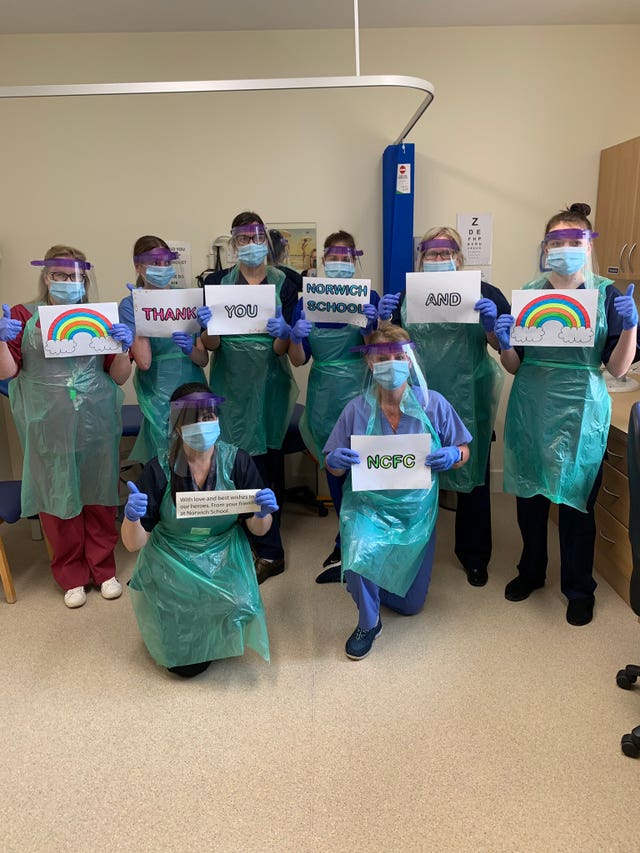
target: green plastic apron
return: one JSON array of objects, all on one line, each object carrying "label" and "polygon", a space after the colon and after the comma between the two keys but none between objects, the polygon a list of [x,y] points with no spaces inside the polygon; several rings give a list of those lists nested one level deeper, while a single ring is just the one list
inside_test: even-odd
[{"label": "green plastic apron", "polygon": [[[269,645],[265,615],[248,541],[235,515],[178,520],[168,483],[161,505],[159,521],[138,557],[129,586],[132,604],[143,639],[151,655],[158,664],[166,667],[183,666],[210,660],[243,655],[247,646],[269,661]],[[236,489],[230,477],[237,449],[219,441],[216,446],[216,489]]]},{"label": "green plastic apron", "polygon": [[[274,339],[268,334],[222,336],[220,348],[212,354],[210,385],[214,393],[225,398],[223,419],[221,423],[221,437],[227,442],[243,449],[252,456],[264,454],[268,448],[279,449],[282,445],[293,411],[298,394],[298,387],[293,378],[287,355],[277,356],[273,350]],[[280,291],[286,276],[275,268],[267,266],[267,281],[276,287],[276,305],[281,306]],[[237,284],[239,269],[236,265],[219,284]]]},{"label": "green plastic apron", "polygon": [[447,490],[467,492],[484,483],[492,436],[504,379],[501,368],[488,352],[485,332],[481,324],[406,324],[406,298],[401,307],[402,324],[416,344],[416,358],[425,376],[428,387],[442,394],[451,404],[473,437],[470,447],[470,458],[463,467],[440,474],[440,486]]},{"label": "green plastic apron", "polygon": [[349,350],[364,343],[358,327],[347,325],[337,329],[317,327],[313,325],[309,338],[313,360],[309,374],[305,407],[299,423],[300,432],[307,447],[322,468],[324,464],[323,448],[344,407],[363,391],[367,367],[363,357]]},{"label": "green plastic apron", "polygon": [[116,506],[118,502],[119,444],[122,429],[121,410],[124,393],[104,370],[104,356],[90,356],[45,358],[40,328],[35,325],[38,320],[38,305],[26,305],[33,316],[26,322],[22,342],[23,368],[9,384],[9,395],[13,416],[24,452],[22,483],[22,517],[28,517],[42,511],[64,519],[76,517],[86,505]]},{"label": "green plastic apron", "polygon": [[151,350],[151,364],[148,370],[144,371],[136,367],[133,381],[143,418],[139,433],[131,453],[131,458],[145,463],[156,456],[160,458],[168,450],[169,399],[176,388],[185,383],[197,382],[206,384],[205,372],[177,347],[171,338],[149,338]]},{"label": "green plastic apron", "polygon": [[[595,346],[565,348],[528,346],[513,383],[506,414],[504,462],[504,491],[528,498],[540,493],[555,503],[567,505],[584,512],[605,452],[611,413],[611,401],[600,369],[601,357],[607,338],[607,327],[605,311],[605,292],[610,280],[594,276],[599,292]],[[547,279],[539,279],[526,285],[524,289],[543,289]]]},{"label": "green plastic apron", "polygon": [[[345,482],[340,518],[340,531],[342,547],[342,572],[350,570],[370,580],[390,592],[404,597],[415,579],[424,558],[429,540],[434,530],[438,509],[439,475],[434,475],[429,491],[422,489],[354,492],[351,487],[351,474]],[[415,432],[429,432],[432,439],[432,452],[441,447],[441,443],[429,419],[411,390],[407,387],[400,406],[402,411],[421,422],[422,428]],[[370,392],[364,399],[372,407],[365,435],[382,434],[381,421],[382,414],[376,398]]]}]

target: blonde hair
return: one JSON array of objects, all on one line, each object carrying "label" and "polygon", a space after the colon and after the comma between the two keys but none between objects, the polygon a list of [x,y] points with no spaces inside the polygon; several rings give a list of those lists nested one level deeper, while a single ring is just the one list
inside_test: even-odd
[{"label": "blonde hair", "polygon": [[[62,244],[56,244],[45,253],[44,260],[48,260],[54,258],[71,258],[82,261],[87,261],[85,253],[73,247]],[[47,302],[48,298],[49,290],[46,283],[47,271],[47,267],[43,267],[39,276],[37,301],[42,302]],[[85,288],[85,296],[82,301],[87,302],[92,301],[89,297],[89,288],[92,281],[92,278],[85,274],[84,278]]]},{"label": "blonde hair", "polygon": [[388,321],[380,321],[377,329],[373,332],[369,338],[368,343],[373,344],[381,343],[385,342],[402,343],[409,341],[410,337],[407,331],[403,328]]},{"label": "blonde hair", "polygon": [[[439,226],[428,230],[423,236],[420,241],[421,243],[435,239],[448,239],[456,243],[459,248],[454,254],[458,268],[464,266],[464,257],[461,249],[462,243],[461,237],[457,230],[449,226]],[[424,252],[421,252],[418,257],[417,271],[422,271],[422,267]]]}]

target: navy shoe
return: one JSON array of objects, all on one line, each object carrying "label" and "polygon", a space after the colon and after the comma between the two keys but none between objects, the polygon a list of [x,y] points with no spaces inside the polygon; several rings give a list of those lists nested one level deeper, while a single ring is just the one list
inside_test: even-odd
[{"label": "navy shoe", "polygon": [[510,601],[516,602],[526,600],[532,592],[543,587],[545,582],[533,583],[521,575],[518,575],[508,583],[505,588],[505,598]]},{"label": "navy shoe", "polygon": [[324,560],[323,565],[324,571],[319,574],[316,578],[316,583],[322,584],[339,582],[341,581],[342,569],[341,550],[340,546],[336,545],[330,555]]},{"label": "navy shoe", "polygon": [[566,615],[566,619],[569,624],[576,626],[582,626],[588,624],[592,621],[595,600],[594,596],[580,598],[569,600]]},{"label": "navy shoe", "polygon": [[371,649],[374,641],[380,634],[382,630],[382,624],[379,616],[377,625],[373,628],[365,631],[357,627],[347,641],[345,647],[346,656],[353,660],[360,660],[367,656]]},{"label": "navy shoe", "polygon": [[278,575],[285,571],[285,563],[284,559],[277,559],[255,558],[255,567],[258,584],[261,584],[270,577]]}]

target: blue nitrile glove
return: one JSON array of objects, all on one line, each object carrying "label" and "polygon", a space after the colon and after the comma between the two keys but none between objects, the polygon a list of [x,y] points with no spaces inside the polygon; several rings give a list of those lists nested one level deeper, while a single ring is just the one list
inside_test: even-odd
[{"label": "blue nitrile glove", "polygon": [[427,455],[425,462],[425,466],[429,467],[434,471],[446,471],[462,460],[462,451],[456,446],[447,446]]},{"label": "blue nitrile glove", "polygon": [[2,309],[3,315],[0,319],[0,340],[5,342],[15,339],[22,329],[22,322],[11,318],[10,309],[9,304],[3,304]]},{"label": "blue nitrile glove", "polygon": [[302,310],[299,318],[291,329],[290,336],[291,342],[295,344],[299,344],[308,337],[312,329],[312,322],[305,319],[305,312]]},{"label": "blue nitrile glove", "polygon": [[633,298],[635,284],[630,283],[627,288],[624,295],[617,296],[614,300],[614,305],[615,309],[622,319],[622,324],[623,330],[629,330],[634,328],[638,323],[638,311]]},{"label": "blue nitrile glove", "polygon": [[378,315],[381,320],[390,320],[394,312],[398,307],[400,298],[400,294],[396,293],[390,293],[384,295],[380,301],[378,307]]},{"label": "blue nitrile glove", "polygon": [[125,506],[124,515],[129,521],[134,522],[145,516],[147,510],[148,500],[148,496],[140,491],[132,481],[126,482],[130,492]]},{"label": "blue nitrile glove", "polygon": [[480,321],[486,333],[490,333],[494,332],[495,323],[497,316],[497,306],[490,298],[482,298],[476,302],[474,309],[480,313]]},{"label": "blue nitrile glove", "polygon": [[325,461],[327,466],[336,470],[348,469],[355,464],[359,464],[361,460],[358,452],[345,447],[339,447],[330,452],[327,456]]},{"label": "blue nitrile glove", "polygon": [[371,334],[376,327],[378,319],[378,311],[374,305],[370,303],[363,305],[363,312],[368,321],[366,326],[360,328],[360,333],[365,336]]},{"label": "blue nitrile glove", "polygon": [[200,326],[205,331],[210,321],[212,316],[212,312],[210,307],[206,305],[198,307],[196,311],[196,316],[200,325]]},{"label": "blue nitrile glove", "polygon": [[272,337],[286,340],[290,338],[291,328],[282,315],[282,310],[279,305],[276,309],[276,315],[267,321],[267,331]]},{"label": "blue nitrile glove", "polygon": [[270,488],[265,488],[258,491],[255,496],[255,502],[260,506],[260,511],[255,513],[256,517],[263,518],[275,512],[279,509],[274,492]]},{"label": "blue nitrile glove", "polygon": [[515,318],[509,314],[501,314],[495,322],[494,329],[501,350],[505,351],[512,348],[510,341],[510,333],[511,329],[515,323]]},{"label": "blue nitrile glove", "polygon": [[109,330],[110,336],[115,340],[121,343],[125,350],[129,350],[132,345],[134,339],[134,335],[126,324],[119,322],[112,325]]},{"label": "blue nitrile glove", "polygon": [[172,339],[175,345],[178,346],[185,355],[189,356],[193,349],[193,335],[177,331],[172,333]]}]

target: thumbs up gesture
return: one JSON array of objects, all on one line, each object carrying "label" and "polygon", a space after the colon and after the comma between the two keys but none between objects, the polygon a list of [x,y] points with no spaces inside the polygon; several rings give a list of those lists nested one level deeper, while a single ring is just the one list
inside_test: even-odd
[{"label": "thumbs up gesture", "polygon": [[634,328],[638,323],[638,311],[633,298],[635,284],[630,283],[627,288],[624,295],[617,296],[614,300],[614,305],[615,309],[622,319],[622,324],[623,330],[629,330]]},{"label": "thumbs up gesture", "polygon": [[290,338],[291,328],[282,315],[282,310],[279,305],[276,309],[276,315],[267,321],[267,331],[272,337],[286,340]]},{"label": "thumbs up gesture", "polygon": [[148,496],[140,491],[133,482],[129,481],[126,483],[130,493],[125,506],[124,514],[127,519],[132,522],[136,522],[146,514],[148,502]]},{"label": "thumbs up gesture", "polygon": [[21,321],[12,319],[11,316],[9,305],[3,303],[2,308],[2,317],[0,317],[0,340],[5,342],[15,339],[21,331],[22,327]]},{"label": "thumbs up gesture", "polygon": [[291,330],[290,337],[293,344],[298,344],[308,337],[312,328],[312,323],[306,319],[304,310],[302,310],[299,318]]}]

